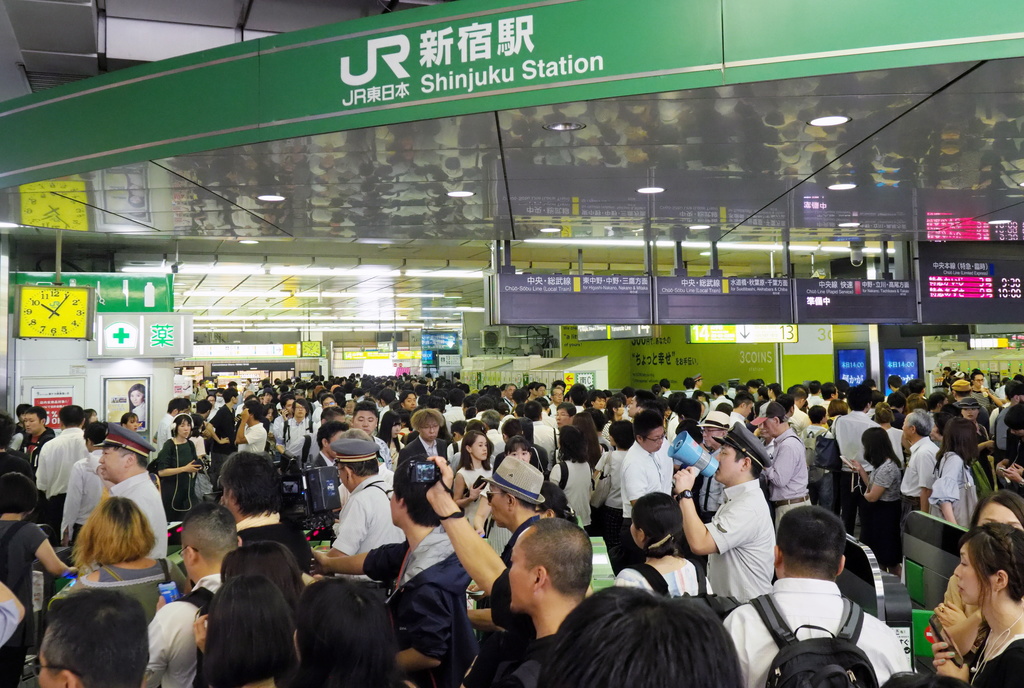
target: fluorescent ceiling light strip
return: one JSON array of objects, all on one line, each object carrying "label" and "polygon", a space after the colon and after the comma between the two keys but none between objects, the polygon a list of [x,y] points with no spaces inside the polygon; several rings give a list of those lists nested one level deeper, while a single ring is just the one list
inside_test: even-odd
[{"label": "fluorescent ceiling light strip", "polygon": [[184,292],[186,297],[206,298],[285,298],[294,295],[289,291],[268,291],[246,290],[188,290]]},{"label": "fluorescent ceiling light strip", "polygon": [[180,274],[225,275],[263,275],[267,274],[267,270],[261,266],[210,264],[186,264],[179,265],[178,272]]},{"label": "fluorescent ceiling light strip", "polygon": [[126,273],[145,274],[170,274],[172,271],[170,266],[166,265],[160,265],[156,266],[124,266],[120,268],[120,272]]},{"label": "fluorescent ceiling light strip", "polygon": [[442,269],[438,270],[405,270],[404,275],[410,277],[424,277],[478,279],[482,278],[484,273],[481,271],[465,270]]},{"label": "fluorescent ceiling light strip", "polygon": [[239,320],[254,321],[260,321],[265,319],[265,316],[255,315],[236,316],[222,315],[213,315],[209,316],[194,316],[194,321],[235,321]]}]

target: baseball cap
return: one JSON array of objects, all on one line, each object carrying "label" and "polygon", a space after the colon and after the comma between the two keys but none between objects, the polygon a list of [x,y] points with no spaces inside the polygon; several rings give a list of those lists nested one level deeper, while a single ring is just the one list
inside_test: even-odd
[{"label": "baseball cap", "polygon": [[768,403],[763,416],[756,418],[751,422],[754,426],[762,424],[767,418],[774,418],[785,421],[786,419],[786,409],[778,402],[773,401]]}]

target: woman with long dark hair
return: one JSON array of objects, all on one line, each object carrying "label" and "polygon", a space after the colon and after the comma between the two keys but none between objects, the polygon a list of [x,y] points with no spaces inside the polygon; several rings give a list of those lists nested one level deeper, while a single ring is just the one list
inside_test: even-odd
[{"label": "woman with long dark hair", "polygon": [[300,662],[290,688],[397,688],[403,685],[396,662],[397,644],[384,606],[369,589],[342,579],[328,579],[309,586],[303,593],[296,611],[295,644]]},{"label": "woman with long dark hair", "polygon": [[151,470],[155,470],[160,479],[160,489],[168,521],[181,521],[197,500],[195,496],[195,486],[196,474],[203,468],[191,439],[193,427],[192,417],[185,412],[174,417],[172,421],[171,437],[164,443]]},{"label": "woman with long dark hair", "polygon": [[661,493],[652,493],[640,497],[633,506],[631,532],[634,542],[645,554],[645,564],[624,568],[616,577],[615,586],[639,588],[675,597],[687,594],[698,594],[701,580],[705,573],[684,556],[682,516],[678,503],[669,495]]},{"label": "woman with long dark hair", "polygon": [[846,465],[857,472],[866,487],[863,500],[860,504],[861,533],[860,540],[871,548],[883,569],[898,575],[902,558],[900,522],[902,509],[900,486],[901,480],[900,462],[895,453],[888,432],[883,427],[871,427],[862,434],[863,457],[874,468],[870,476],[861,462],[846,460]]},{"label": "woman with long dark hair", "polygon": [[[581,526],[585,528],[591,524],[591,506],[590,501],[592,485],[592,470],[588,460],[588,448],[583,432],[575,424],[561,427],[559,434],[559,448],[558,459],[550,474],[549,480],[564,490]],[[594,437],[596,442],[596,430],[592,430]],[[593,426],[592,419],[586,418]]]},{"label": "woman with long dark hair", "polygon": [[971,467],[978,455],[978,437],[974,423],[964,417],[954,417],[947,422],[943,430],[942,444],[938,453],[940,459],[936,469],[938,476],[933,486],[929,501],[932,506],[932,514],[959,525],[967,527],[978,500]]}]

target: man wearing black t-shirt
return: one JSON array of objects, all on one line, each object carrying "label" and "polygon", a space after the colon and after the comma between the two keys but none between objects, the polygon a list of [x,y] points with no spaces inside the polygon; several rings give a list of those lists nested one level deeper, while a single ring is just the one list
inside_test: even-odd
[{"label": "man wearing black t-shirt", "polygon": [[310,572],[312,564],[312,553],[302,529],[296,524],[281,519],[281,481],[277,471],[266,456],[248,452],[238,452],[224,463],[220,478],[223,494],[220,501],[234,516],[239,537],[244,545],[259,541],[275,541],[285,546],[295,557],[300,569],[305,573]]},{"label": "man wearing black t-shirt", "polygon": [[[489,685],[493,688],[535,688],[542,668],[559,627],[564,619],[585,597],[592,575],[592,548],[589,538],[580,527],[563,519],[541,519],[533,522],[521,532],[513,547],[510,566],[506,567],[493,550],[459,514],[459,509],[449,491],[455,477],[445,459],[434,457],[443,477],[427,493],[428,498],[453,544],[457,557],[474,581],[491,597],[492,621],[508,633],[524,636],[528,641],[521,654],[503,656]],[[520,493],[543,500],[539,493],[543,478],[538,482],[531,482],[529,473],[513,474],[509,469],[517,465],[533,469],[523,462],[511,461],[503,464],[492,477],[491,486],[507,493]],[[469,687],[476,668],[463,682]]]}]

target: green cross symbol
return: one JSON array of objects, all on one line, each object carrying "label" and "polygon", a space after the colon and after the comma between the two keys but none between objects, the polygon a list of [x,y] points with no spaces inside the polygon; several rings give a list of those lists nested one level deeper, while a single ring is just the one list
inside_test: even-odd
[{"label": "green cross symbol", "polygon": [[113,338],[117,340],[118,344],[123,344],[126,340],[130,338],[130,333],[126,332],[122,326],[119,330],[111,335]]}]

